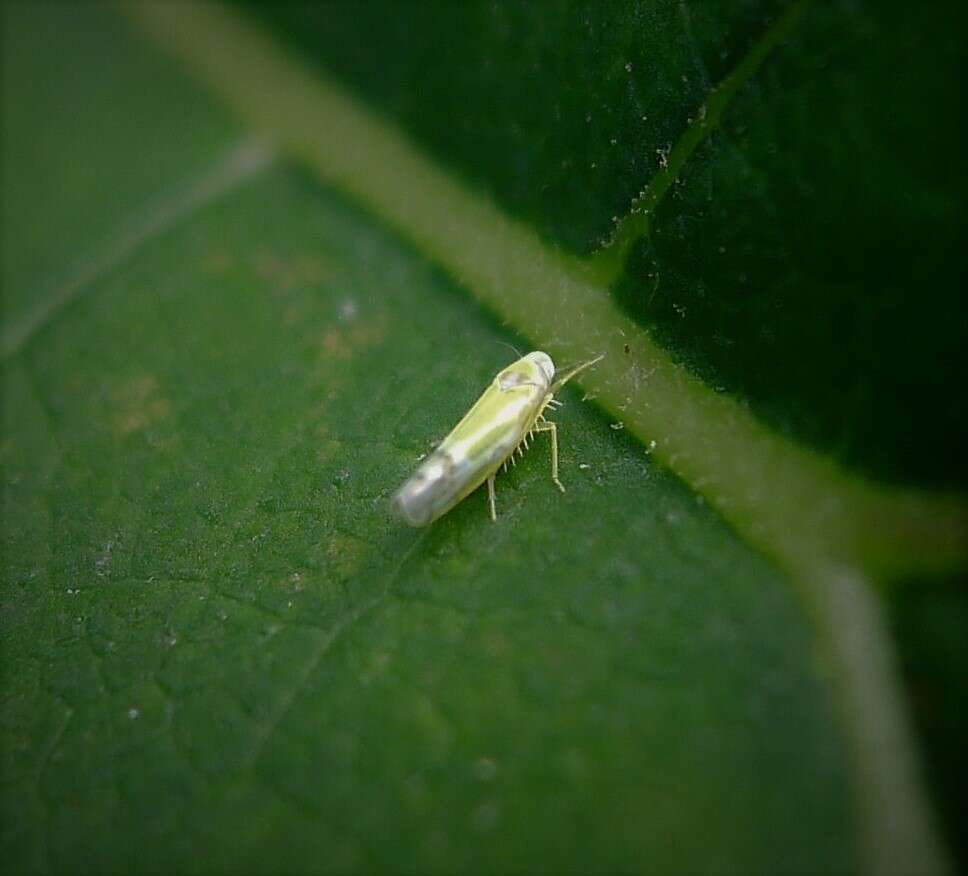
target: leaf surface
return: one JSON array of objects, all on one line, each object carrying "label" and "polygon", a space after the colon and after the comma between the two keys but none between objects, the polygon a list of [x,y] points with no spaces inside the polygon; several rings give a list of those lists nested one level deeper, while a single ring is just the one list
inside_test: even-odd
[{"label": "leaf surface", "polygon": [[[487,238],[433,236],[433,205],[418,203],[429,224],[409,230],[366,186],[379,179],[329,177],[275,120],[299,119],[300,89],[274,90],[273,65],[256,52],[235,52],[268,86],[246,90],[247,113],[218,82],[219,49],[238,47],[232,26],[199,32],[203,70],[166,55],[107,8],[8,6],[3,13],[5,42],[16,27],[17,52],[5,52],[4,153],[4,177],[20,180],[3,207],[26,218],[4,225],[4,252],[21,252],[4,284],[2,850],[6,862],[35,870],[475,870],[829,871],[857,869],[871,820],[864,755],[844,713],[845,663],[811,613],[791,552],[771,552],[654,457],[630,408],[628,426],[569,388],[559,420],[564,497],[554,487],[542,441],[499,483],[497,525],[477,493],[428,531],[406,530],[388,516],[387,497],[510,356],[503,343],[576,345],[508,315],[504,302],[479,292],[486,271],[502,276]],[[535,146],[560,104],[529,120],[521,108],[556,86],[542,76],[518,103],[514,65],[530,69],[507,29],[541,57],[577,37],[536,20],[496,22],[480,6],[451,50],[470,60],[451,85],[432,67],[443,98],[435,105],[376,6],[350,28],[338,7],[327,40],[351,44],[364,26],[396,75],[344,71],[335,49],[328,63],[383,109],[410,100],[456,118],[451,140],[431,144],[443,177],[467,163],[460,96],[499,80],[507,90],[491,99],[519,118],[495,118],[476,181],[553,242],[587,256],[602,215],[653,162],[605,165],[599,186],[569,192],[553,143]],[[724,76],[760,37],[763,9],[753,4],[693,21],[688,43],[679,6],[642,16],[633,4],[584,15],[597,34],[571,105],[628,97],[627,34],[647,33],[656,81],[634,99],[657,107],[661,133],[636,126],[637,137],[672,136],[707,83],[676,86],[683,57]],[[524,169],[549,168],[524,202],[508,197],[495,149],[521,123],[533,126],[510,151]],[[338,95],[329,123],[338,147],[353,147],[354,130],[383,132]],[[47,179],[32,199],[25,184],[37,173],[27,143],[48,143],[44,159],[81,188],[73,199]],[[430,46],[452,12],[427,7],[410,27]],[[560,324],[589,325],[578,299],[565,296],[552,309]],[[71,235],[44,232],[37,202],[54,204]],[[177,25],[157,6],[153,35],[178,46]],[[26,87],[46,56],[47,95]],[[354,153],[365,165],[384,147],[366,139]],[[622,392],[629,376],[607,371],[606,393]],[[894,720],[875,688],[873,720]],[[458,243],[478,261],[439,256]],[[442,223],[462,216],[446,211],[461,200],[437,202]],[[389,98],[366,81],[395,83]],[[900,547],[904,568],[922,566]],[[577,125],[562,141],[584,142]],[[956,559],[958,539],[940,541]]]}]

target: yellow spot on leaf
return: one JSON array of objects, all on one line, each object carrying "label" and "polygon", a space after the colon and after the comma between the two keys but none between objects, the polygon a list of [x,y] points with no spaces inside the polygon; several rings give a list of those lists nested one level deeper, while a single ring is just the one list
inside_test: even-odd
[{"label": "yellow spot on leaf", "polygon": [[366,556],[367,550],[366,543],[350,535],[343,533],[335,533],[329,536],[326,546],[327,558],[334,572],[341,578],[350,578],[358,571]]},{"label": "yellow spot on leaf", "polygon": [[385,314],[370,315],[364,313],[360,318],[356,318],[348,324],[331,326],[324,331],[319,342],[321,357],[325,360],[334,358],[341,359],[349,359],[355,354],[381,345],[387,336],[387,320]]},{"label": "yellow spot on leaf", "polygon": [[170,412],[170,402],[160,392],[158,381],[151,375],[139,375],[118,386],[112,394],[112,401],[116,412],[113,420],[116,432],[125,437],[145,430],[166,419]]}]

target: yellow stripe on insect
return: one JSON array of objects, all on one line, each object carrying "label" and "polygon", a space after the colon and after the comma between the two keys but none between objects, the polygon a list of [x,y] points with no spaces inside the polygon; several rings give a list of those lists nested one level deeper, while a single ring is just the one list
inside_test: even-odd
[{"label": "yellow stripe on insect", "polygon": [[575,375],[601,360],[601,356],[577,366],[556,380],[554,362],[545,352],[537,351],[528,354],[502,370],[464,417],[405,483],[398,489],[393,498],[394,509],[408,523],[414,526],[428,525],[448,511],[486,481],[491,519],[496,521],[495,480],[498,469],[514,461],[515,452],[521,455],[536,432],[549,432],[551,438],[552,478],[563,493],[565,489],[558,477],[557,426],[542,415],[546,408],[555,406],[554,394]]}]

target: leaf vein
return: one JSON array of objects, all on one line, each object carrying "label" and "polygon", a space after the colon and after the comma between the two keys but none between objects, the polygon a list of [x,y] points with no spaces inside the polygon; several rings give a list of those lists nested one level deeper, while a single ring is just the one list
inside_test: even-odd
[{"label": "leaf vein", "polygon": [[76,266],[68,279],[35,301],[32,307],[24,312],[7,317],[0,329],[0,359],[9,359],[23,349],[38,332],[51,322],[77,297],[148,242],[162,234],[201,207],[214,201],[259,173],[274,160],[274,154],[261,140],[249,137],[235,144],[200,174],[148,207],[139,217],[126,220],[126,229],[103,251]]},{"label": "leaf vein", "polygon": [[[742,86],[750,80],[773,50],[791,33],[802,15],[808,0],[799,0],[791,4],[748,51],[732,71],[716,86],[711,89],[705,101],[696,111],[679,139],[663,159],[661,167],[633,202],[631,210],[618,223],[609,242],[581,265],[603,285],[611,285],[623,271],[631,248],[637,240],[649,234],[652,216],[698,147],[718,128],[727,109]],[[688,24],[688,15],[684,3],[681,7],[683,17]]]},{"label": "leaf vein", "polygon": [[327,632],[319,636],[316,644],[309,658],[297,675],[295,682],[282,695],[275,710],[256,730],[252,744],[242,761],[245,767],[253,766],[272,737],[276,732],[299,696],[309,683],[325,657],[342,637],[365,617],[385,602],[406,563],[426,538],[430,530],[425,529],[414,539],[409,547],[391,569],[383,586],[377,594],[356,608],[348,612]]}]

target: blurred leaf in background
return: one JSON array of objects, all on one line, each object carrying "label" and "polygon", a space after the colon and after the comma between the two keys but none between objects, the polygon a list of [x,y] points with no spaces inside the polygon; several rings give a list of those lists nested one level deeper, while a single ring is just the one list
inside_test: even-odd
[{"label": "blurred leaf in background", "polygon": [[[2,198],[3,524],[0,853],[13,871],[859,871],[938,872],[957,859],[966,684],[965,402],[956,378],[965,363],[958,284],[964,203],[957,120],[961,40],[955,3],[743,3],[90,4],[7,3],[3,8]],[[407,531],[389,517],[386,498],[510,356],[505,343],[548,350],[560,362],[603,351],[608,357],[558,415],[566,496],[553,489],[542,442],[498,485],[498,523],[476,494],[428,531]]]}]

